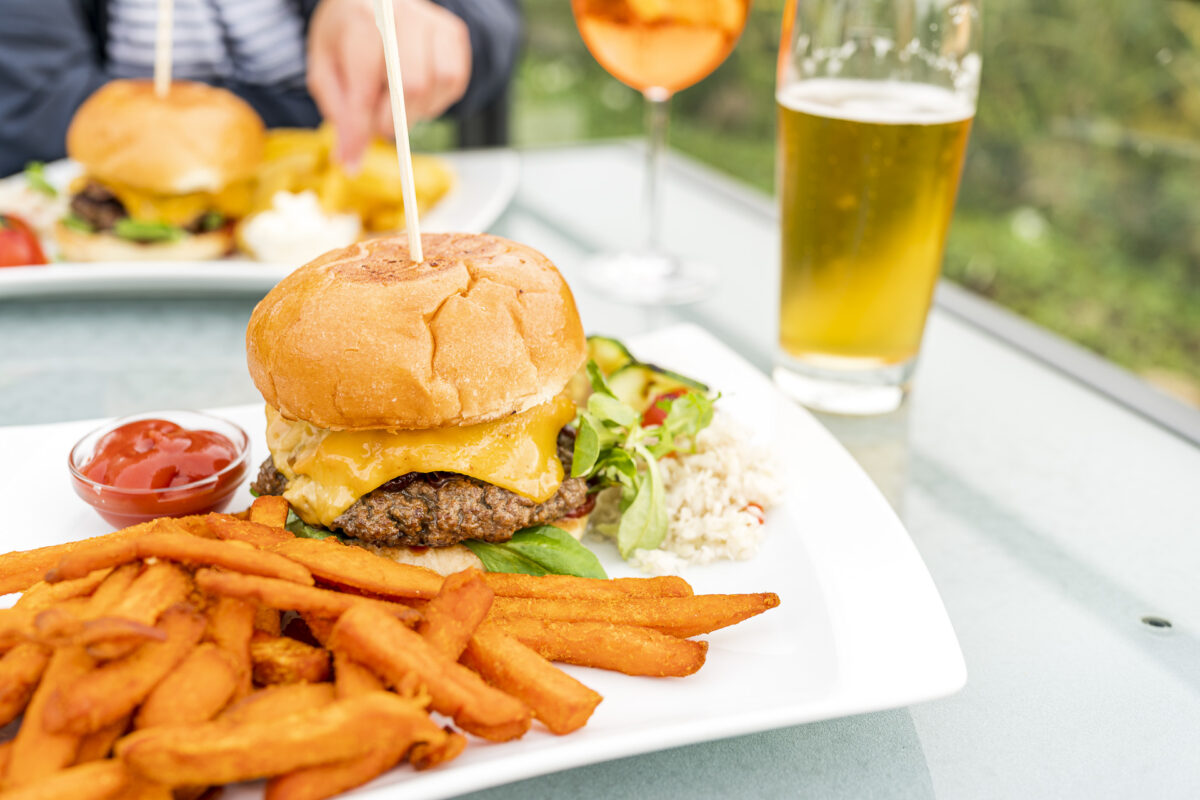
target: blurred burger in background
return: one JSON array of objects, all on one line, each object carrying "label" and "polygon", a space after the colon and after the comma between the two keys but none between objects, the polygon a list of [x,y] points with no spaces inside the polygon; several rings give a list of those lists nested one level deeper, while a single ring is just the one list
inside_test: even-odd
[{"label": "blurred burger in background", "polygon": [[97,90],[78,110],[67,133],[67,154],[82,165],[84,172],[70,187],[69,214],[56,226],[55,235],[63,258],[70,261],[128,260],[200,260],[221,257],[234,249],[233,224],[248,212],[252,199],[254,177],[263,158],[265,131],[261,119],[249,105],[230,92],[203,84],[176,80],[164,98],[156,95],[151,81],[116,80]]}]

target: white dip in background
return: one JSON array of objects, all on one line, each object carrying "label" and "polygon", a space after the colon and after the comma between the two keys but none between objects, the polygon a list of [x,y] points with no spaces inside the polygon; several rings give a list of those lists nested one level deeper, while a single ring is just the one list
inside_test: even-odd
[{"label": "white dip in background", "polygon": [[361,221],[356,214],[327,214],[322,208],[315,192],[306,191],[301,193],[277,192],[272,199],[272,208],[253,215],[243,223],[240,232],[241,241],[256,259],[261,261],[299,266],[330,250],[347,246],[357,241],[361,233]]}]

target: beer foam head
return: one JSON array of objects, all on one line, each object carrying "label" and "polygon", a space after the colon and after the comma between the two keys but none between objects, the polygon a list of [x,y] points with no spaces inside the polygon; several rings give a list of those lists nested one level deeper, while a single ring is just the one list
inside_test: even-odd
[{"label": "beer foam head", "polygon": [[868,123],[925,125],[950,123],[969,119],[974,116],[973,106],[968,100],[949,89],[928,84],[850,79],[815,78],[797,82],[783,88],[777,93],[777,100],[782,106],[811,115]]}]

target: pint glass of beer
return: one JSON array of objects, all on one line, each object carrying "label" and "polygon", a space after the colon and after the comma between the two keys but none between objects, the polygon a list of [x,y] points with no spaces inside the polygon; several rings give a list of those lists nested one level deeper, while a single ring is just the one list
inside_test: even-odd
[{"label": "pint glass of beer", "polygon": [[785,16],[777,85],[778,127],[778,187],[781,217],[781,285],[779,350],[774,375],[778,386],[799,401],[819,410],[852,414],[882,413],[897,408],[908,390],[940,267],[976,101],[979,79],[979,0],[791,0]]}]

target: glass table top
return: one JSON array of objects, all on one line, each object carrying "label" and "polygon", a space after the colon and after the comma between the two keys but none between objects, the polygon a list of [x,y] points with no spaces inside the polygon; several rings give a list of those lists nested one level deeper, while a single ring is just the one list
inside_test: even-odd
[{"label": "glass table top", "polygon": [[[951,312],[934,309],[911,401],[897,413],[872,419],[821,418],[866,469],[901,515],[944,598],[966,657],[969,684],[956,696],[922,705],[681,748],[568,771],[482,792],[478,797],[866,797],[1192,797],[1200,794],[1200,615],[1200,448]],[[711,262],[722,276],[719,291],[704,303],[676,310],[619,308],[589,294],[578,276],[587,255],[634,241],[640,157],[624,143],[530,151],[522,155],[522,187],[493,232],[535,245],[557,263],[572,284],[588,331],[625,336],[683,319],[706,327],[764,370],[770,362],[775,326],[775,225],[771,201],[677,159],[668,171],[666,241],[674,251]],[[0,301],[0,424],[32,424],[176,407],[199,408],[255,402],[260,399],[245,371],[242,335],[256,296],[51,298]],[[1144,623],[1148,616],[1170,621],[1169,629]]]}]

